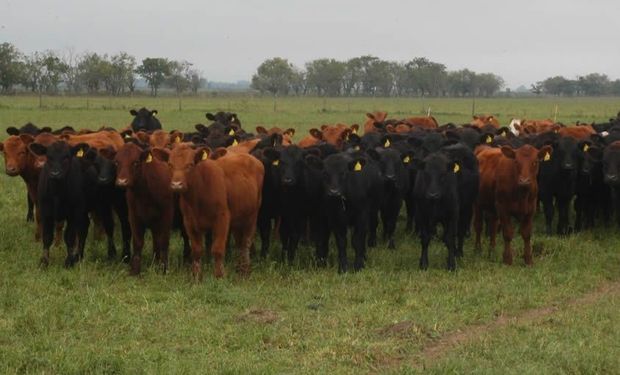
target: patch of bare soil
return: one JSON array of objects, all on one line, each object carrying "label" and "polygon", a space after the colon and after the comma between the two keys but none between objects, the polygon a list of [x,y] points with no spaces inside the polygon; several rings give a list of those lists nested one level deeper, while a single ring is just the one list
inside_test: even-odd
[{"label": "patch of bare soil", "polygon": [[236,320],[243,321],[249,321],[262,324],[270,324],[276,322],[279,318],[278,314],[271,310],[265,309],[261,309],[253,308],[238,316]]}]

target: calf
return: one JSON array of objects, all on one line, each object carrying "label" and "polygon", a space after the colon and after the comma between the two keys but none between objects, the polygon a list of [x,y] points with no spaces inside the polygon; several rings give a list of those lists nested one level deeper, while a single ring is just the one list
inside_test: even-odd
[{"label": "calf", "polygon": [[619,226],[620,224],[620,141],[616,141],[607,146],[604,151],[603,158],[603,167],[604,181],[610,187],[614,212]]},{"label": "calf", "polygon": [[132,130],[137,133],[140,130],[151,131],[163,128],[159,120],[154,115],[158,113],[157,110],[149,110],[143,107],[138,110],[132,109],[130,110],[130,114],[134,117],[130,125]]},{"label": "calf", "polygon": [[152,156],[150,149],[141,147],[133,142],[129,142],[119,149],[114,159],[117,167],[116,186],[126,189],[125,195],[127,202],[129,219],[132,235],[133,253],[131,261],[131,273],[135,275],[139,274],[141,270],[141,259],[146,229],[150,229],[152,234],[154,251],[156,260],[161,261],[165,273],[167,269],[168,261],[168,250],[171,228],[173,223],[174,211],[173,193],[170,185],[171,177],[168,165]]},{"label": "calf", "polygon": [[459,171],[458,165],[441,152],[435,152],[428,155],[424,159],[415,161],[418,170],[416,177],[413,193],[418,227],[422,249],[419,265],[422,270],[428,269],[428,248],[432,236],[435,232],[436,224],[441,223],[444,229],[443,240],[448,250],[448,257],[447,266],[449,270],[456,270],[456,245],[455,241],[459,214],[459,206],[458,185],[456,175]]},{"label": "calf", "polygon": [[[515,150],[509,146],[502,146],[501,149],[487,148],[480,151],[477,155],[480,166],[481,180],[478,208],[490,209],[488,205],[482,206],[492,200],[494,204],[492,210],[497,215],[503,232],[504,242],[503,262],[508,265],[512,265],[513,259],[511,244],[514,233],[511,217],[515,217],[520,223],[520,231],[524,244],[524,260],[527,265],[533,265],[531,246],[532,222],[536,207],[538,192],[537,176],[540,162],[554,151],[548,144],[539,150],[530,145],[525,145]],[[495,235],[495,224],[489,228],[492,240]],[[477,225],[477,243],[479,243],[480,229]]]},{"label": "calf", "polygon": [[[80,156],[87,144],[71,147],[66,142],[58,141],[47,147],[38,143],[30,143],[29,148],[33,154],[46,157],[46,163],[42,170],[38,183],[37,200],[40,213],[42,227],[43,253],[41,260],[41,265],[46,267],[49,263],[49,251],[54,235],[54,225],[66,220],[66,228],[64,234],[64,239],[67,249],[67,256],[65,260],[65,267],[72,266],[76,261],[83,258],[85,242],[89,225],[85,195],[85,179],[76,155]],[[77,238],[77,248],[75,243]]]},{"label": "calf", "polygon": [[317,256],[319,264],[324,264],[328,254],[328,244],[331,231],[335,236],[338,250],[339,272],[347,272],[348,264],[346,248],[347,240],[347,227],[352,225],[353,229],[351,242],[355,252],[354,270],[360,270],[364,267],[366,256],[366,237],[369,225],[369,219],[373,214],[376,218],[382,183],[379,168],[374,161],[370,160],[361,153],[335,153],[322,160],[315,155],[306,155],[306,161],[311,168],[322,171],[322,210],[324,217],[322,224],[317,230]]}]

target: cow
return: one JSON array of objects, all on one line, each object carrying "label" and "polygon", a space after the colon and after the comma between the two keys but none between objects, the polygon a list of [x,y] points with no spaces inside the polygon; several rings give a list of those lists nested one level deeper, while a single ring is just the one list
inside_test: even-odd
[{"label": "cow", "polygon": [[133,132],[137,132],[141,130],[146,131],[152,131],[162,129],[162,126],[158,118],[154,116],[159,112],[156,110],[149,110],[143,107],[138,110],[132,109],[130,110],[130,114],[134,117],[130,125]]},{"label": "cow", "polygon": [[409,125],[413,128],[428,129],[436,129],[439,125],[436,119],[432,116],[428,116],[426,117],[410,117],[405,119],[404,122]]},{"label": "cow", "polygon": [[241,123],[236,113],[226,112],[219,111],[214,114],[212,113],[206,113],[206,118],[214,122],[229,126],[236,130],[241,130]]},{"label": "cow", "polygon": [[619,226],[620,224],[620,141],[616,141],[605,147],[603,155],[603,166],[604,182],[608,185],[611,192],[614,213]]},{"label": "cow", "polygon": [[543,207],[545,219],[547,235],[551,235],[552,231],[552,225],[555,208],[557,206],[558,214],[557,234],[564,235],[570,233],[569,212],[570,204],[574,196],[578,169],[578,162],[580,151],[577,146],[577,142],[572,137],[559,137],[558,140],[552,143],[553,149],[553,156],[549,155],[545,155],[540,166],[538,175],[539,199]]},{"label": "cow", "polygon": [[328,245],[330,234],[334,233],[338,250],[338,271],[342,273],[348,271],[347,248],[347,227],[352,225],[353,229],[351,242],[355,252],[354,270],[358,271],[364,268],[366,257],[366,238],[368,230],[370,216],[376,216],[380,199],[382,181],[379,168],[376,162],[361,152],[346,153],[342,152],[327,157],[323,160],[312,154],[306,156],[306,162],[310,168],[322,173],[321,177],[322,189],[322,206],[323,220],[316,232],[317,261],[321,265],[325,264],[328,253]]},{"label": "cow", "polygon": [[377,111],[372,113],[366,113],[366,120],[364,124],[364,134],[371,132],[379,131],[375,125],[376,123],[381,124],[386,120],[388,113],[381,111]]},{"label": "cow", "polygon": [[19,128],[11,126],[6,129],[7,134],[17,136],[21,134],[28,134],[34,136],[45,132],[49,133],[52,131],[50,127],[44,127],[40,128],[37,126],[29,122]]},{"label": "cow", "polygon": [[200,260],[202,253],[202,236],[207,229],[211,229],[213,241],[211,251],[215,261],[215,277],[224,277],[223,261],[226,241],[229,230],[232,234],[239,252],[238,272],[242,275],[247,275],[250,271],[250,259],[249,252],[256,230],[256,224],[261,201],[261,194],[264,175],[264,168],[260,161],[251,155],[240,153],[217,153],[215,163],[210,160],[210,150],[206,148],[194,149],[191,145],[181,144],[176,146],[169,152],[163,149],[153,149],[156,157],[167,161],[172,173],[171,187],[174,191],[182,193],[180,203],[186,230],[190,238],[190,244],[192,251],[192,272],[195,278],[200,278]]},{"label": "cow", "polygon": [[499,121],[492,115],[474,115],[471,122],[470,121],[470,125],[481,128],[485,126],[486,125],[490,125],[494,127],[495,128],[499,128],[500,126]]},{"label": "cow", "polygon": [[422,250],[419,265],[420,269],[424,270],[428,269],[428,249],[432,235],[434,234],[436,225],[440,222],[444,228],[443,240],[448,250],[447,268],[453,272],[456,268],[456,238],[459,213],[459,205],[458,184],[456,175],[459,171],[459,166],[442,152],[433,152],[422,159],[418,159],[414,161],[418,170],[414,186],[413,194],[417,220],[416,219]]},{"label": "cow", "polygon": [[[538,186],[537,179],[539,163],[552,154],[553,150],[551,146],[546,145],[539,149],[529,145],[525,145],[516,149],[506,145],[499,148],[486,147],[478,151],[477,156],[480,168],[480,183],[479,196],[476,207],[478,221],[482,217],[478,213],[487,211],[490,215],[492,225],[488,228],[491,239],[490,253],[494,248],[494,241],[497,224],[495,217],[497,217],[503,233],[504,243],[503,262],[507,265],[513,264],[513,256],[511,244],[514,234],[511,217],[515,217],[520,223],[520,231],[524,244],[524,259],[527,266],[533,265],[531,242],[532,226],[538,195]],[[480,239],[481,225],[475,225],[476,233],[476,247],[480,248]]]},{"label": "cow", "polygon": [[34,142],[29,144],[28,148],[33,154],[47,157],[39,178],[37,193],[37,202],[40,213],[42,228],[43,253],[41,259],[41,265],[46,268],[49,263],[49,252],[54,236],[55,225],[66,220],[64,239],[67,250],[67,255],[64,266],[69,267],[73,265],[84,256],[84,250],[89,224],[85,195],[85,180],[78,157],[83,156],[84,149],[89,145],[81,144],[72,147],[63,141],[57,141],[48,147]]},{"label": "cow", "polygon": [[575,221],[575,231],[592,228],[595,222],[595,217],[597,213],[601,212],[603,216],[603,221],[607,224],[609,221],[611,211],[610,206],[611,200],[609,188],[604,182],[602,159],[603,155],[603,148],[599,145],[589,140],[578,142],[579,157],[578,162],[578,170],[575,189],[576,197],[574,205],[576,214]]},{"label": "cow", "polygon": [[167,269],[169,240],[174,216],[174,201],[171,186],[171,175],[167,164],[153,157],[150,149],[133,142],[126,142],[117,152],[114,158],[117,167],[116,186],[125,189],[130,227],[131,227],[133,252],[130,264],[130,273],[135,276],[141,273],[141,259],[145,233],[147,229],[151,230],[153,241],[153,248],[156,260],[160,262],[165,273]]}]

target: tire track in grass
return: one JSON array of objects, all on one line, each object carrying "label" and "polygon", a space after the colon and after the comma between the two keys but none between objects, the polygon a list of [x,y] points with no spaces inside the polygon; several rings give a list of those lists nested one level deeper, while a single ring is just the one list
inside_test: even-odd
[{"label": "tire track in grass", "polygon": [[529,325],[540,321],[558,312],[577,307],[590,305],[605,297],[616,295],[620,295],[620,281],[609,281],[604,283],[596,289],[578,297],[556,305],[537,308],[523,311],[515,315],[505,316],[500,316],[488,323],[467,326],[457,331],[446,334],[424,347],[422,351],[410,360],[404,359],[389,361],[384,368],[379,368],[378,372],[391,369],[397,369],[407,364],[414,369],[422,370],[431,367],[451,350],[458,346],[477,340],[487,334],[511,325]]}]

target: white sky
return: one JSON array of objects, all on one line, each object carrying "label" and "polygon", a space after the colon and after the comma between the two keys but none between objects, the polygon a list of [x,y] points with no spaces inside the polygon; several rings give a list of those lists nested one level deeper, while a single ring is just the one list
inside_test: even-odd
[{"label": "white sky", "polygon": [[159,56],[190,61],[210,80],[227,81],[249,79],[263,59],[277,56],[284,57],[299,66],[315,58],[332,57],[342,60],[370,53],[386,60],[405,61],[420,55],[442,63],[452,70],[466,67],[479,72],[493,72],[503,76],[509,88],[524,85],[558,74],[571,78],[592,72],[606,73],[613,79],[620,77],[620,0],[512,0],[425,1],[389,0],[378,1],[296,0],[178,0],[174,1],[138,0],[0,0],[0,42],[10,41],[25,53],[48,49],[64,52],[69,49],[113,54],[124,50],[140,59]]}]

